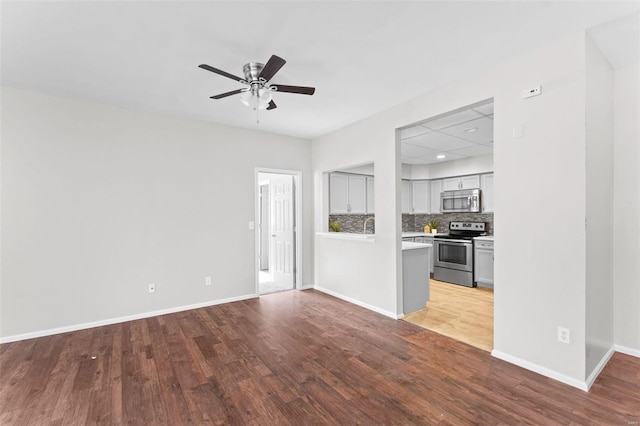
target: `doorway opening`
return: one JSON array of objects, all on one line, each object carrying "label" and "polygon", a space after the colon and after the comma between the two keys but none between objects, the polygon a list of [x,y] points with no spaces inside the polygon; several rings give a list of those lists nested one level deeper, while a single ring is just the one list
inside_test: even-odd
[{"label": "doorway opening", "polygon": [[[493,192],[494,172],[493,149],[493,99],[487,99],[399,129],[396,136],[400,145],[402,182],[402,243],[431,243],[430,274],[426,307],[410,312],[404,310],[404,320],[487,351],[493,350],[494,306],[494,213]],[[452,199],[462,200],[462,204],[450,205]],[[473,228],[482,232],[468,232]]]},{"label": "doorway opening", "polygon": [[266,169],[256,169],[256,293],[260,295],[295,289],[299,280],[299,270],[298,266],[300,242],[298,233],[299,213],[299,186],[300,176],[299,172]]}]

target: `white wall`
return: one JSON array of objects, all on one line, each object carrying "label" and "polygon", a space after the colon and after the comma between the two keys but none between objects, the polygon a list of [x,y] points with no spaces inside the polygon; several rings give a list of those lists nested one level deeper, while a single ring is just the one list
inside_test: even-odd
[{"label": "white wall", "polygon": [[426,165],[411,165],[411,179],[437,179],[449,177],[493,172],[493,155],[483,155],[485,156],[474,157]]},{"label": "white wall", "polygon": [[586,41],[586,235],[586,372],[587,378],[596,371],[598,365],[613,347],[613,260],[611,224],[613,213],[612,209],[613,177],[613,141],[614,137],[613,104],[613,69],[591,38],[587,34]]},{"label": "white wall", "polygon": [[[360,302],[393,317],[397,314],[396,282],[397,278],[396,264],[397,226],[395,213],[396,207],[396,179],[400,180],[400,165],[396,164],[395,127],[366,120],[347,127],[341,131],[327,135],[315,141],[312,145],[313,170],[315,178],[315,232],[326,231],[327,191],[327,179],[323,177],[324,172],[374,162],[375,180],[374,196],[376,201],[375,225],[376,229],[375,242],[339,240],[323,236],[316,236],[315,249],[321,252],[322,256],[315,256],[314,270],[315,274],[314,281],[316,287]],[[380,141],[390,140],[389,145]],[[386,285],[378,285],[381,281]],[[350,141],[344,145],[344,140]]]},{"label": "white wall", "polygon": [[[585,34],[579,33],[480,74],[474,78],[452,84],[313,141],[312,152],[314,174],[348,165],[374,160],[376,173],[376,242],[345,250],[348,243],[337,240],[315,244],[315,284],[326,287],[337,293],[387,311],[396,306],[400,276],[400,167],[394,129],[489,98],[494,98],[495,112],[494,123],[495,219],[499,224],[495,236],[495,355],[580,387],[584,387],[585,371],[585,84]],[[572,343],[568,345],[556,341],[558,325],[572,329]],[[541,96],[524,100],[521,95],[524,89],[539,84],[543,87]],[[330,269],[337,261],[344,269],[344,280]],[[513,129],[523,125],[524,138],[513,139]],[[559,222],[552,235],[536,230]],[[533,224],[533,232],[522,232],[522,224]],[[316,211],[322,208],[322,197],[316,197]],[[316,191],[321,190],[322,179],[316,178]],[[354,253],[347,261],[338,257]],[[554,244],[551,237],[556,240],[570,244]],[[567,202],[567,192],[571,192],[571,202]]]},{"label": "white wall", "polygon": [[[312,274],[312,185],[309,141],[265,133],[142,112],[8,88],[2,88],[2,255],[0,335],[5,341],[16,336],[196,304],[255,295],[255,235],[247,223],[254,220],[254,195],[255,167],[303,171],[303,282],[310,285]],[[147,294],[147,283],[156,283],[156,294]],[[204,277],[213,275],[213,287],[204,286]]]},{"label": "white wall", "polygon": [[352,167],[347,167],[349,168],[338,170],[347,173],[361,174],[366,175],[374,175],[375,173],[374,166],[371,162],[370,164],[368,164]]},{"label": "white wall", "polygon": [[640,356],[640,184],[640,104],[640,67],[636,64],[615,71],[615,94],[614,98],[615,118],[613,219],[612,223],[614,263],[614,339],[618,349]]}]

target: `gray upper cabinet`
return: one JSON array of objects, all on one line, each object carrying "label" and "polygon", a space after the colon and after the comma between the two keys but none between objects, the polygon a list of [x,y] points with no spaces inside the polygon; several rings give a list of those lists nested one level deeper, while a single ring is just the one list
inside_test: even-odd
[{"label": "gray upper cabinet", "polygon": [[442,180],[442,191],[458,190],[467,189],[471,189],[480,188],[480,175],[468,175],[459,177],[447,178]]},{"label": "gray upper cabinet", "polygon": [[467,176],[463,176],[459,179],[461,179],[461,188],[459,189],[471,189],[480,188],[480,176],[478,175],[471,175]]},{"label": "gray upper cabinet", "polygon": [[367,199],[366,195],[367,193],[366,176],[358,175],[349,175],[349,212],[353,214],[366,214],[367,208]]},{"label": "gray upper cabinet", "polygon": [[441,212],[440,207],[440,195],[442,191],[442,180],[439,179],[435,180],[430,180],[430,213],[436,214]]},{"label": "gray upper cabinet", "polygon": [[422,214],[430,212],[429,208],[430,204],[430,181],[426,180],[415,180],[411,182],[412,206],[412,213],[417,214]]},{"label": "gray upper cabinet", "polygon": [[493,179],[493,173],[488,173],[480,176],[480,187],[482,191],[481,197],[482,207],[482,213],[492,213],[494,210],[494,205],[493,198],[494,200]]},{"label": "gray upper cabinet", "polygon": [[367,211],[367,177],[362,175],[356,175],[341,173],[331,173],[329,179],[329,192],[330,214],[365,214]]},{"label": "gray upper cabinet", "polygon": [[367,214],[371,214],[375,213],[375,209],[374,186],[374,177],[370,176],[366,176],[367,199]]},{"label": "gray upper cabinet", "polygon": [[402,198],[401,203],[402,213],[412,213],[412,206],[411,181],[407,180],[401,180],[401,192]]},{"label": "gray upper cabinet", "polygon": [[455,178],[450,178],[442,179],[442,191],[447,191],[456,190],[460,189],[460,185],[461,185],[459,177],[453,177]]},{"label": "gray upper cabinet", "polygon": [[329,177],[330,207],[330,214],[344,214],[349,213],[349,196],[348,183],[349,185],[348,175],[344,174],[332,173]]}]

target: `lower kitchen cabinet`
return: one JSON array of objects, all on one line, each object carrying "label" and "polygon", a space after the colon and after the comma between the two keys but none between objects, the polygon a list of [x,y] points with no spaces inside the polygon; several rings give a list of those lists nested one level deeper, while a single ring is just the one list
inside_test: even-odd
[{"label": "lower kitchen cabinet", "polygon": [[434,237],[432,236],[417,236],[415,237],[403,237],[402,240],[405,241],[410,241],[418,243],[431,244],[432,246],[430,263],[430,267],[429,269],[430,275],[433,275],[434,270],[433,270],[435,258],[435,254]]},{"label": "lower kitchen cabinet", "polygon": [[494,242],[489,240],[480,240],[476,239],[474,242],[474,281],[479,287],[493,288],[494,284]]},{"label": "lower kitchen cabinet", "polygon": [[416,242],[426,243],[427,244],[431,244],[432,246],[431,255],[430,268],[429,273],[430,271],[430,275],[433,275],[434,270],[435,252],[434,237],[432,236],[423,236],[425,237],[421,237],[421,241],[417,241],[417,239],[416,238]]},{"label": "lower kitchen cabinet", "polygon": [[429,269],[431,248],[426,246],[423,248],[415,246],[411,248],[403,247],[402,252],[403,295],[403,312],[405,315],[425,308],[426,304],[430,297]]}]

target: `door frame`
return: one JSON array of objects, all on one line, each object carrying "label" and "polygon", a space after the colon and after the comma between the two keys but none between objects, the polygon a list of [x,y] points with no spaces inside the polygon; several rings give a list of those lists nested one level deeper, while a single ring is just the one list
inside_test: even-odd
[{"label": "door frame", "polygon": [[294,289],[301,289],[303,272],[302,261],[302,192],[302,172],[295,170],[276,169],[261,167],[255,167],[254,174],[254,270],[255,294],[259,297],[259,269],[260,265],[259,252],[259,237],[260,229],[257,225],[260,220],[260,196],[259,173],[271,173],[276,174],[289,175],[293,177],[294,191],[294,218],[295,216],[294,239],[295,244],[294,259],[295,270],[294,277]]}]

